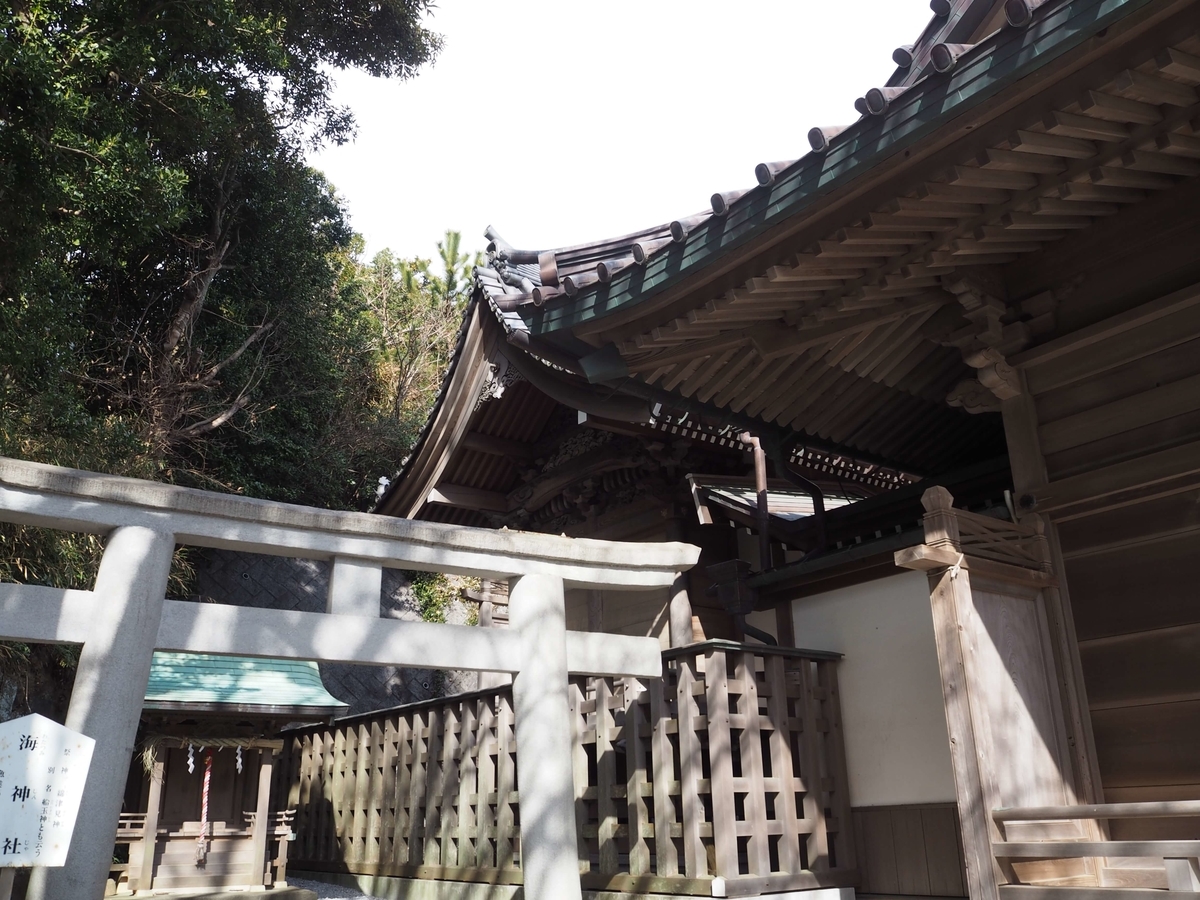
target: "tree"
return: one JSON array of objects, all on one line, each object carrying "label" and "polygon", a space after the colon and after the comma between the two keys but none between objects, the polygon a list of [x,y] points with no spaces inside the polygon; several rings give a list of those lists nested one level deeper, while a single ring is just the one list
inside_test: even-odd
[{"label": "tree", "polygon": [[[339,286],[339,260],[351,250],[351,230],[330,187],[303,163],[304,151],[324,141],[345,141],[354,133],[352,116],[332,102],[330,72],[353,66],[379,76],[407,78],[437,53],[440,39],[421,24],[429,0],[353,0],[326,5],[287,0],[24,0],[4,13],[0,57],[0,334],[6,354],[0,364],[0,450],[58,462],[295,498],[306,495],[279,454],[268,453],[280,467],[281,479],[261,479],[263,447],[290,444],[300,458],[304,440],[321,441],[329,410],[344,402],[341,373],[371,347],[363,305]],[[349,494],[325,491],[320,500],[347,504]]]},{"label": "tree", "polygon": [[430,261],[422,259],[399,260],[388,250],[378,253],[368,265],[360,265],[357,274],[365,300],[378,330],[376,341],[381,376],[391,387],[391,413],[397,419],[419,428],[431,406],[452,353],[471,286],[473,267],[482,263],[481,255],[472,256],[460,252],[461,234],[448,230],[438,246],[442,272],[434,273]]}]

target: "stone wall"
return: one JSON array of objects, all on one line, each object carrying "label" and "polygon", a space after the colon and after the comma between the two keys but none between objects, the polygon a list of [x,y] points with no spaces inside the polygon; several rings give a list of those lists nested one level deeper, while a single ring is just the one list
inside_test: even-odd
[{"label": "stone wall", "polygon": [[[196,556],[197,592],[202,602],[219,602],[251,607],[317,612],[325,611],[330,565],[321,561],[257,555],[231,551],[212,550]],[[330,693],[350,705],[350,715],[475,689],[479,681],[476,673],[435,671],[404,667],[320,663],[322,680]],[[420,621],[419,605],[403,572],[384,568],[380,616]],[[462,601],[451,604],[446,621],[464,625],[470,612]]]}]

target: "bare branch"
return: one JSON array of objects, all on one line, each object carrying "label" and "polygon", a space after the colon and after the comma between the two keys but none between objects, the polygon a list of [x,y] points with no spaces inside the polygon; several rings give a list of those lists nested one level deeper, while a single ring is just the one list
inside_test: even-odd
[{"label": "bare branch", "polygon": [[206,420],[189,425],[179,430],[179,434],[183,437],[193,437],[213,431],[227,422],[250,402],[250,395],[248,391],[244,391],[230,406],[220,413]]},{"label": "bare branch", "polygon": [[275,326],[276,322],[266,322],[256,328],[236,350],[224,359],[210,367],[204,374],[197,379],[198,383],[206,386],[210,384],[221,371],[236,361],[256,342],[267,335]]}]

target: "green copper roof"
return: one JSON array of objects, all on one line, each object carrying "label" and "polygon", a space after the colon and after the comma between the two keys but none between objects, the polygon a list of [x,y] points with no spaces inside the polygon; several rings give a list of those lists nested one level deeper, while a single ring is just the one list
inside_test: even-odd
[{"label": "green copper roof", "polygon": [[205,706],[256,707],[260,708],[295,707],[326,709],[331,713],[344,710],[346,704],[329,694],[322,683],[316,663],[304,660],[257,658],[155,651],[145,698],[147,708],[175,708],[177,704]]},{"label": "green copper roof", "polygon": [[1078,46],[1126,16],[1148,5],[1153,0],[1072,0],[1039,13],[1037,22],[1028,29],[1005,28],[967,52],[951,74],[926,77],[893,100],[884,116],[864,118],[835,138],[827,154],[808,153],[768,188],[754,188],[733,203],[727,216],[713,218],[666,251],[654,255],[645,266],[629,266],[609,283],[590,285],[574,297],[559,297],[522,315],[531,334],[537,336],[565,330],[627,309],[704,269],[716,260],[778,224],[803,213],[823,196],[849,183],[883,159],[896,154],[944,126],[948,121],[992,99],[996,94]]}]

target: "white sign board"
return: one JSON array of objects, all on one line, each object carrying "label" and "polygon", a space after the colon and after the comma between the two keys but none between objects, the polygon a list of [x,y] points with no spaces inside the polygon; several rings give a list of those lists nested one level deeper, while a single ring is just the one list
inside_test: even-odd
[{"label": "white sign board", "polygon": [[49,719],[35,714],[0,724],[0,867],[29,866],[63,866],[65,862],[95,743],[93,739],[73,731]]}]

